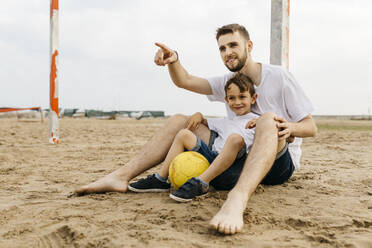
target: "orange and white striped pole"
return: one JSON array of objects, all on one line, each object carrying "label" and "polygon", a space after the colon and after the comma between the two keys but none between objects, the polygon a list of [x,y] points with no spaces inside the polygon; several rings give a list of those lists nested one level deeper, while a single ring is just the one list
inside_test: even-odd
[{"label": "orange and white striped pole", "polygon": [[58,0],[50,0],[50,63],[51,67],[50,72],[50,100],[49,123],[49,127],[50,135],[49,142],[53,144],[59,144],[59,114],[58,91],[58,30],[59,27],[58,22]]},{"label": "orange and white striped pole", "polygon": [[281,65],[288,70],[289,68],[289,24],[290,4],[290,0],[271,0],[271,34],[270,57],[270,63],[272,64]]}]

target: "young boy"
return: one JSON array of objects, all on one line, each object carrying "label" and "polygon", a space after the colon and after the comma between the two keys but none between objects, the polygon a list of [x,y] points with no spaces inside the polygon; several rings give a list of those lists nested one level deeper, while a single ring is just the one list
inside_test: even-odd
[{"label": "young boy", "polygon": [[[230,109],[237,115],[233,119],[223,118],[211,118],[205,119],[200,112],[189,117],[187,129],[180,130],[176,136],[159,173],[151,175],[128,186],[129,190],[136,192],[161,192],[170,190],[170,185],[167,181],[170,164],[174,157],[186,150],[200,152],[210,163],[208,169],[197,178],[191,178],[177,190],[171,193],[170,197],[176,201],[185,202],[189,201],[196,197],[207,193],[210,184],[215,188],[221,190],[230,190],[236,183],[243,167],[246,156],[253,142],[254,136],[254,129],[246,129],[247,123],[259,116],[251,112],[251,105],[254,104],[257,98],[252,81],[246,76],[242,74],[237,74],[226,83],[225,90],[226,95],[225,99]],[[209,146],[206,144],[190,130],[194,129],[201,123],[205,124],[211,131]]]}]

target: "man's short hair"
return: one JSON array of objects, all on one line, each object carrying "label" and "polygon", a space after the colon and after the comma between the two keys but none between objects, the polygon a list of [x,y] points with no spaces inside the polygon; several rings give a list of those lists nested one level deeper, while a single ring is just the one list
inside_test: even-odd
[{"label": "man's short hair", "polygon": [[225,94],[227,94],[227,91],[231,84],[233,84],[237,85],[240,91],[240,92],[249,91],[250,96],[253,96],[255,93],[254,84],[252,80],[247,76],[243,74],[239,73],[238,73],[228,80],[225,86]]},{"label": "man's short hair", "polygon": [[236,24],[231,24],[225,25],[217,29],[216,34],[216,40],[218,40],[220,36],[230,33],[239,32],[248,42],[250,39],[250,37],[248,32],[244,26],[240,25],[235,23]]}]

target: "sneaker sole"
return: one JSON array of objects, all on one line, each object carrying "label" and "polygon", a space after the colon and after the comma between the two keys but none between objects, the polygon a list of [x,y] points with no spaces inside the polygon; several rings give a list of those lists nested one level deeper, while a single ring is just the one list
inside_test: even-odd
[{"label": "sneaker sole", "polygon": [[159,192],[168,192],[171,190],[169,189],[140,189],[134,188],[130,186],[128,186],[128,189],[131,191],[140,193],[144,193]]},{"label": "sneaker sole", "polygon": [[181,202],[188,202],[194,200],[192,199],[187,199],[178,197],[171,194],[169,195],[170,197],[171,198],[176,201]]}]

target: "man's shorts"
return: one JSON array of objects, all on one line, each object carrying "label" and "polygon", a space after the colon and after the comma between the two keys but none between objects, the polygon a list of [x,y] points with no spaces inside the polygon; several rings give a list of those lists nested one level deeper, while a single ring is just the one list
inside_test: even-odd
[{"label": "man's shorts", "polygon": [[[295,168],[288,150],[287,144],[286,146],[277,156],[271,169],[265,177],[261,182],[263,184],[270,185],[274,185],[281,184],[285,182],[291,177],[293,173]],[[217,190],[231,190],[235,185],[238,180],[245,163],[247,156],[246,151],[245,153],[246,148],[244,147],[238,154],[236,159],[232,165],[221,174],[215,178],[209,183]],[[218,135],[215,131],[211,130],[210,138],[208,147],[199,137],[196,146],[192,150],[200,153],[205,156],[211,164],[218,155],[218,153],[212,151],[212,146],[215,140]]]},{"label": "man's shorts", "polygon": [[282,151],[278,153],[275,160],[273,165],[270,170],[261,182],[261,184],[268,185],[277,185],[282,184],[288,180],[292,175],[295,169],[288,147],[288,142],[285,147]]}]

